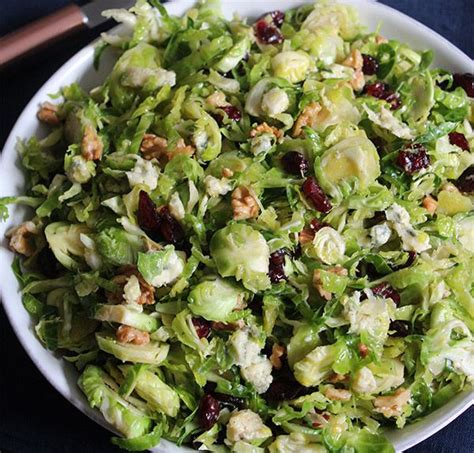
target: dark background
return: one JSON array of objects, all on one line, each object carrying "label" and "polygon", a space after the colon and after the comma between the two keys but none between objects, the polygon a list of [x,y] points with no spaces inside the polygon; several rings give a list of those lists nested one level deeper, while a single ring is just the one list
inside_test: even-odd
[{"label": "dark background", "polygon": [[[82,414],[56,392],[34,366],[18,342],[6,318],[2,308],[0,310],[0,452],[5,453],[106,453],[119,452],[109,441],[110,434]],[[6,69],[0,76],[0,150],[3,145],[15,121],[28,101],[51,75],[74,54],[112,24],[106,24],[93,31],[86,31],[77,36],[70,37],[50,46],[43,52]],[[381,2],[404,12],[438,32],[470,56],[474,57],[474,0],[382,0]],[[474,409],[473,407],[455,421],[431,438],[412,449],[408,453],[474,453]],[[0,0],[0,36],[5,34],[29,22],[68,4],[68,0]],[[75,2],[84,5],[84,0]]]}]

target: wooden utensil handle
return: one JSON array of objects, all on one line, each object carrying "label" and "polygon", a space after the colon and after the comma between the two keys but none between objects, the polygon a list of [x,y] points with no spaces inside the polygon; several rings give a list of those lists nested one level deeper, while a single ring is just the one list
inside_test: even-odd
[{"label": "wooden utensil handle", "polygon": [[50,15],[34,22],[1,38],[0,39],[0,66],[3,66],[19,57],[27,54],[37,48],[53,41],[60,37],[79,29],[85,25],[85,18],[80,9],[77,5],[69,5]]}]

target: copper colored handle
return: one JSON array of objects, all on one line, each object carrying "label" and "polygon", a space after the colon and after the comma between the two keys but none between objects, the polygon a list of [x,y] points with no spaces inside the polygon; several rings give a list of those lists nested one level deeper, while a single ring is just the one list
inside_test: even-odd
[{"label": "copper colored handle", "polygon": [[80,9],[77,5],[69,5],[46,17],[38,20],[20,29],[0,38],[0,66],[3,66],[19,57],[27,54],[39,47],[51,42],[84,26],[85,22],[85,18]]}]

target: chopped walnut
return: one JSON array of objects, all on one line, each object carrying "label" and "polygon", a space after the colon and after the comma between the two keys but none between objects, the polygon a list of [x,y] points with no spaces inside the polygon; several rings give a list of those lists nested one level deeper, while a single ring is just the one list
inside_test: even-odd
[{"label": "chopped walnut", "polygon": [[436,211],[438,204],[436,200],[430,196],[426,196],[423,200],[422,204],[425,209],[431,214],[434,214]]},{"label": "chopped walnut", "polygon": [[143,138],[140,149],[144,159],[148,160],[157,159],[163,166],[176,155],[181,154],[185,154],[189,156],[193,155],[195,151],[194,147],[185,144],[184,140],[181,138],[177,141],[176,145],[173,149],[169,149],[167,140],[154,134],[146,133]]},{"label": "chopped walnut", "polygon": [[144,135],[140,148],[143,158],[147,160],[151,160],[155,158],[159,160],[165,155],[166,155],[168,143],[166,139],[158,136],[154,134],[148,134],[148,133]]},{"label": "chopped walnut", "polygon": [[281,357],[285,354],[285,347],[281,345],[275,343],[272,348],[272,352],[269,359],[275,369],[281,369],[282,365]]},{"label": "chopped walnut", "polygon": [[221,172],[223,177],[227,178],[231,178],[234,174],[234,172],[230,169],[226,167],[224,167]]},{"label": "chopped walnut", "polygon": [[57,106],[49,102],[44,102],[41,106],[37,113],[37,118],[42,122],[48,125],[52,126],[56,126],[60,124],[61,120],[58,115],[58,110]]},{"label": "chopped walnut", "polygon": [[365,83],[364,75],[362,70],[363,64],[363,58],[361,53],[358,49],[354,49],[349,56],[341,63],[345,66],[350,67],[354,69],[354,76],[350,83],[353,89],[359,91],[364,87]]},{"label": "chopped walnut", "polygon": [[351,398],[352,394],[350,391],[342,389],[337,389],[332,387],[328,387],[325,391],[324,393],[327,398],[331,400],[340,401],[349,401]]},{"label": "chopped walnut", "polygon": [[348,270],[340,265],[336,265],[336,266],[329,269],[327,270],[330,272],[335,274],[339,276],[347,276],[348,274]]},{"label": "chopped walnut", "polygon": [[389,396],[380,396],[375,398],[374,403],[375,411],[383,414],[387,418],[400,416],[403,412],[403,408],[408,402],[411,396],[409,389],[399,388],[393,395]]},{"label": "chopped walnut", "polygon": [[120,288],[118,292],[113,293],[109,292],[107,294],[107,300],[112,303],[116,304],[124,302],[124,288],[132,275],[136,277],[138,280],[140,288],[140,295],[137,300],[136,303],[140,305],[153,304],[155,303],[154,294],[154,287],[147,283],[135,267],[131,266],[127,266],[120,269],[120,274],[112,278],[112,282],[116,284]]},{"label": "chopped walnut", "polygon": [[92,126],[88,125],[84,128],[84,133],[82,138],[81,147],[82,156],[87,160],[98,160],[102,157],[103,147],[103,143],[96,130]]},{"label": "chopped walnut", "polygon": [[335,373],[329,377],[328,382],[332,383],[333,384],[344,382],[347,382],[348,380],[348,376],[346,375],[341,374],[337,373]]},{"label": "chopped walnut", "polygon": [[131,343],[137,345],[147,345],[150,341],[150,336],[148,332],[143,332],[133,327],[122,325],[116,330],[116,337],[119,343]]},{"label": "chopped walnut", "polygon": [[320,269],[315,269],[313,273],[313,286],[324,299],[329,301],[332,297],[332,293],[324,289],[322,285],[321,274]]},{"label": "chopped walnut", "polygon": [[315,232],[310,228],[304,228],[299,234],[299,243],[302,245],[312,242],[314,238],[315,234]]},{"label": "chopped walnut", "polygon": [[376,44],[380,45],[381,44],[388,43],[388,39],[381,35],[377,35],[375,38],[375,40]]},{"label": "chopped walnut", "polygon": [[258,135],[266,133],[273,134],[279,141],[283,136],[283,132],[275,127],[271,126],[270,126],[265,122],[261,124],[260,124],[250,131],[250,137],[253,138],[257,136]]},{"label": "chopped walnut", "polygon": [[297,137],[301,135],[304,126],[308,126],[314,128],[318,124],[322,108],[320,104],[316,102],[310,102],[303,110],[296,121],[295,126],[293,132],[293,136]]},{"label": "chopped walnut", "polygon": [[9,246],[10,250],[14,251],[27,257],[34,255],[36,253],[37,249],[35,238],[39,233],[38,227],[31,221],[27,221],[18,226],[11,229],[6,233],[6,237],[10,239]]},{"label": "chopped walnut", "polygon": [[233,209],[233,216],[234,220],[243,220],[257,217],[259,212],[259,206],[256,199],[251,193],[247,187],[243,186],[238,186],[233,192],[231,198],[232,198],[231,205]]},{"label": "chopped walnut", "polygon": [[362,358],[368,357],[367,356],[369,352],[369,350],[368,348],[364,343],[360,343],[358,347],[359,353]]},{"label": "chopped walnut", "polygon": [[195,148],[194,147],[190,145],[186,145],[184,139],[180,138],[177,142],[175,148],[167,152],[167,156],[168,160],[170,160],[174,157],[179,154],[184,154],[188,156],[192,156],[195,152]]},{"label": "chopped walnut", "polygon": [[226,101],[226,97],[224,93],[220,91],[217,91],[212,94],[206,98],[206,102],[210,105],[217,108],[226,106],[231,105]]}]

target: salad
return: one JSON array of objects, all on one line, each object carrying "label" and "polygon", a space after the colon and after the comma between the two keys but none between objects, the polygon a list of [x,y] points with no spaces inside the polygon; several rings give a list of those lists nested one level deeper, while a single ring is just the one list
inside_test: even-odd
[{"label": "salad", "polygon": [[131,451],[150,449],[162,439],[213,452],[394,452],[383,434],[385,427],[401,428],[440,407],[474,380],[474,266],[474,77],[430,68],[433,55],[364,29],[352,7],[324,1],[285,11],[272,11],[253,21],[238,17],[226,21],[216,0],[202,1],[182,17],[171,17],[156,0],[139,0],[131,10],[109,10],[104,13],[132,29],[127,35],[104,35],[96,50],[96,64],[104,51],[116,54],[116,62],[103,84],[88,92],[72,83],[39,107],[38,118],[50,131],[46,137],[18,141],[19,153],[27,178],[26,195],[0,199],[0,213],[5,221],[9,202],[33,207],[31,219],[8,230],[9,247],[18,254],[12,266],[22,289],[23,304],[36,321],[36,334],[45,347],[60,354],[80,371],[78,383],[90,403],[120,435],[111,442]]}]

